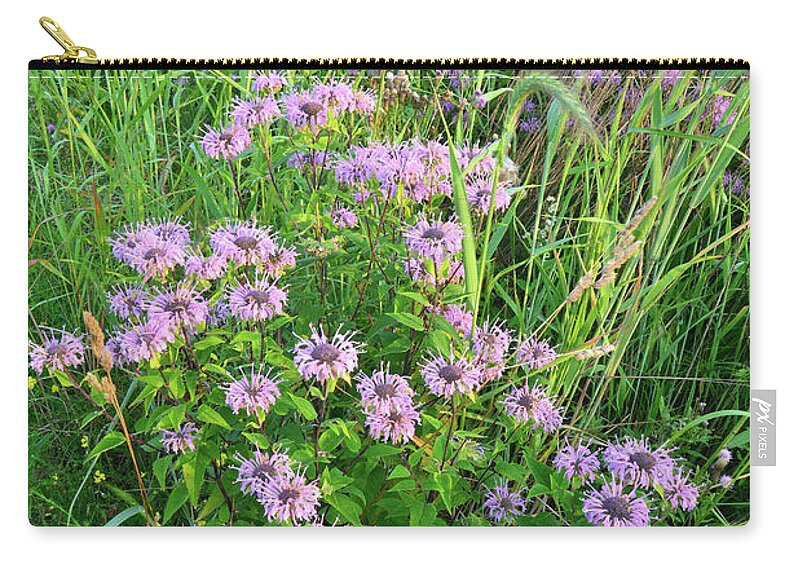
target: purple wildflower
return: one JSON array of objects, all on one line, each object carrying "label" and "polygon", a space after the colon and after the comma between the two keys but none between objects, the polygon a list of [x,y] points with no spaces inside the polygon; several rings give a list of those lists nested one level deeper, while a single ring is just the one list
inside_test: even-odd
[{"label": "purple wildflower", "polygon": [[519,346],[516,353],[516,359],[521,365],[530,370],[537,370],[554,361],[558,354],[552,349],[547,341],[543,340],[538,340],[536,336],[532,335],[524,340]]},{"label": "purple wildflower", "polygon": [[464,394],[471,393],[479,386],[481,379],[481,372],[465,358],[458,358],[451,352],[448,358],[439,353],[437,356],[429,355],[421,370],[421,375],[425,383],[433,394],[449,398],[457,393]]},{"label": "purple wildflower", "polygon": [[307,92],[312,99],[318,101],[330,111],[333,116],[337,116],[343,111],[347,109],[353,100],[353,92],[351,87],[345,83],[317,83]]},{"label": "purple wildflower", "polygon": [[600,491],[591,489],[583,501],[583,511],[588,521],[596,526],[619,527],[640,527],[649,526],[649,509],[644,499],[636,495],[636,487],[626,493],[623,485],[619,483],[612,476],[612,481],[604,484]]},{"label": "purple wildflower", "polygon": [[723,471],[727,466],[730,462],[732,458],[732,454],[730,450],[724,447],[719,453],[717,458],[712,466],[712,470],[719,472]]},{"label": "purple wildflower", "polygon": [[743,178],[736,174],[726,171],[723,176],[722,184],[724,189],[729,192],[738,196],[742,196],[745,192],[749,197],[750,193],[750,188],[743,179]]},{"label": "purple wildflower", "polygon": [[145,310],[147,295],[143,289],[133,286],[116,284],[112,291],[107,294],[111,312],[121,319],[128,319],[132,317],[141,317]]},{"label": "purple wildflower", "polygon": [[236,468],[238,475],[236,482],[241,483],[241,492],[260,496],[264,491],[266,484],[274,478],[292,474],[288,455],[278,452],[269,455],[256,449],[253,459],[246,459],[240,455],[236,457],[242,462]]},{"label": "purple wildflower", "polygon": [[440,194],[450,196],[452,192],[451,176],[448,147],[437,141],[429,140],[424,142],[416,141],[415,143],[417,158],[424,168],[423,175],[424,184],[427,189],[427,194],[424,198],[429,198],[434,195]]},{"label": "purple wildflower", "polygon": [[142,242],[144,231],[141,226],[135,226],[129,225],[121,230],[116,231],[114,237],[107,238],[112,248],[112,254],[118,261],[131,265],[137,246]]},{"label": "purple wildflower", "polygon": [[210,281],[222,277],[225,273],[228,267],[227,259],[223,256],[212,254],[207,257],[198,252],[194,251],[189,253],[185,260],[184,264],[186,275],[194,275],[199,279]]},{"label": "purple wildflower", "polygon": [[350,109],[353,112],[368,115],[374,111],[375,107],[375,94],[370,90],[359,90],[353,92],[353,98]]},{"label": "purple wildflower", "polygon": [[509,331],[503,327],[503,323],[498,323],[490,324],[488,321],[477,327],[472,338],[473,351],[477,360],[480,364],[490,364],[501,365],[503,361],[511,343],[511,335]]},{"label": "purple wildflower", "polygon": [[227,302],[220,298],[215,304],[210,306],[207,316],[207,322],[206,320],[207,327],[218,327],[225,323],[231,314],[230,308]]},{"label": "purple wildflower", "polygon": [[205,322],[208,311],[208,304],[196,290],[183,282],[175,287],[162,291],[150,301],[147,308],[149,320],[161,320],[171,329],[175,331],[182,329],[189,331],[194,331],[197,325]]},{"label": "purple wildflower", "polygon": [[249,131],[245,126],[235,123],[229,126],[216,131],[210,127],[206,126],[206,131],[201,140],[201,146],[206,155],[212,158],[221,158],[231,160],[246,150],[252,145]]},{"label": "purple wildflower", "polygon": [[[714,128],[719,127],[728,111],[730,104],[730,100],[722,95],[716,95],[712,104],[712,123]],[[729,113],[727,119],[725,126],[730,125],[734,122],[735,117],[735,113]]]},{"label": "purple wildflower", "polygon": [[538,132],[541,128],[541,124],[539,119],[534,116],[530,116],[520,121],[519,125],[520,129],[524,132],[530,133],[534,133]]},{"label": "purple wildflower", "polygon": [[465,338],[471,334],[473,321],[473,314],[461,305],[451,304],[440,308],[436,310],[437,314],[442,315],[456,330],[460,334]]},{"label": "purple wildflower", "polygon": [[287,81],[283,74],[275,71],[268,72],[261,72],[256,75],[251,87],[252,91],[258,93],[265,92],[274,93],[280,90],[283,86],[287,85]]},{"label": "purple wildflower", "polygon": [[422,259],[413,257],[408,259],[405,267],[407,275],[413,280],[418,282],[425,286],[433,287],[437,287],[453,283],[461,282],[464,278],[464,270],[463,263],[459,260],[455,260],[445,259],[441,264],[437,264],[432,261],[430,266]]},{"label": "purple wildflower", "polygon": [[184,453],[188,450],[194,451],[196,449],[195,444],[195,440],[197,436],[198,430],[195,426],[188,422],[179,427],[177,431],[162,430],[161,440],[166,449],[173,453]]},{"label": "purple wildflower", "polygon": [[406,243],[410,249],[416,252],[421,256],[431,259],[440,264],[444,259],[461,251],[463,233],[457,222],[453,219],[444,222],[436,219],[429,221],[421,217],[414,226],[409,227],[405,232]]},{"label": "purple wildflower", "polygon": [[355,213],[344,207],[339,207],[330,212],[330,215],[333,222],[337,227],[342,229],[347,228],[354,228],[358,223],[358,218]]},{"label": "purple wildflower", "polygon": [[283,100],[286,111],[286,117],[290,124],[298,129],[303,129],[308,128],[312,133],[316,134],[320,128],[326,125],[328,118],[329,109],[327,104],[320,94],[307,91],[302,91],[298,93],[290,93],[284,96]]},{"label": "purple wildflower", "polygon": [[537,386],[530,387],[526,382],[526,386],[512,388],[503,402],[507,414],[521,423],[532,421],[533,427],[540,427],[546,432],[554,432],[562,425],[563,421],[560,409],[555,406],[551,397],[547,395],[545,391]]},{"label": "purple wildflower", "polygon": [[381,439],[385,442],[391,441],[395,445],[399,441],[404,444],[414,435],[415,423],[420,423],[420,414],[409,398],[405,400],[398,400],[388,409],[366,409],[366,424],[370,431],[370,435],[375,439]]},{"label": "purple wildflower", "polygon": [[591,452],[587,446],[579,444],[577,446],[567,445],[558,452],[553,461],[553,465],[558,469],[563,470],[568,480],[572,480],[576,475],[586,480],[593,481],[597,472],[600,468],[600,463],[598,458],[596,452]]},{"label": "purple wildflower", "polygon": [[682,469],[678,468],[672,472],[665,480],[661,482],[666,499],[674,509],[680,508],[685,511],[691,511],[697,506],[697,502],[699,491],[696,485],[690,483],[688,474],[684,475]]},{"label": "purple wildflower", "polygon": [[289,473],[276,476],[268,480],[260,494],[259,499],[265,509],[265,513],[270,521],[293,522],[311,520],[316,514],[316,510],[319,505],[320,489],[313,483],[307,483],[304,474]]},{"label": "purple wildflower", "polygon": [[670,89],[676,85],[681,78],[683,76],[684,72],[680,70],[665,70],[662,75],[661,82],[662,87],[665,91]]},{"label": "purple wildflower", "polygon": [[461,170],[465,176],[473,176],[478,177],[490,175],[494,169],[496,162],[494,158],[486,148],[476,145],[470,146],[467,142],[464,146],[457,150],[457,161]]},{"label": "purple wildflower", "polygon": [[191,241],[189,226],[178,218],[172,219],[170,216],[157,221],[153,220],[140,226],[142,229],[149,230],[162,239],[172,242],[182,248],[188,246]]},{"label": "purple wildflower", "polygon": [[269,228],[263,228],[254,221],[248,222],[229,222],[213,231],[209,239],[210,245],[215,254],[226,259],[233,260],[237,266],[248,265],[261,265],[265,263],[269,255],[275,253],[276,244]]},{"label": "purple wildflower", "polygon": [[297,254],[294,246],[288,247],[284,245],[276,245],[275,250],[267,255],[263,262],[262,269],[266,275],[276,279],[281,276],[289,269],[295,267]]},{"label": "purple wildflower", "polygon": [[643,437],[639,440],[626,436],[623,441],[608,446],[603,453],[603,458],[608,469],[624,483],[645,487],[650,487],[662,483],[669,478],[675,466],[674,461],[669,455],[668,451],[662,448],[651,449],[648,439]]},{"label": "purple wildflower", "polygon": [[279,382],[270,377],[271,372],[270,368],[264,374],[261,367],[257,373],[253,364],[250,373],[243,375],[241,379],[231,382],[224,386],[223,390],[227,393],[226,402],[234,413],[238,413],[243,407],[248,415],[256,415],[259,409],[266,414],[280,395],[278,387]]},{"label": "purple wildflower", "polygon": [[380,189],[385,196],[394,197],[401,186],[404,194],[416,201],[427,200],[432,194],[432,190],[425,182],[425,166],[422,161],[419,147],[413,142],[404,142],[392,147],[388,147],[385,155],[379,166],[377,177],[380,181]]},{"label": "purple wildflower", "polygon": [[397,407],[401,407],[410,403],[414,393],[409,385],[407,377],[389,372],[388,366],[384,365],[381,369],[375,371],[369,376],[360,371],[356,378],[358,382],[357,389],[361,396],[362,407],[367,410],[373,410],[377,412],[386,413]]},{"label": "purple wildflower", "polygon": [[151,319],[141,324],[135,324],[119,333],[118,337],[119,349],[118,355],[125,361],[134,363],[149,360],[167,348],[168,343],[174,339],[174,335],[168,323],[158,319]]},{"label": "purple wildflower", "polygon": [[507,482],[502,482],[492,489],[488,489],[483,507],[488,511],[489,516],[493,519],[495,524],[499,524],[513,521],[515,517],[522,514],[525,509],[525,501],[519,493],[509,490]]},{"label": "purple wildflower", "polygon": [[350,186],[356,186],[362,188],[370,181],[377,180],[379,172],[382,172],[389,153],[389,148],[385,145],[378,143],[372,143],[368,146],[364,147],[355,146],[350,149],[353,155],[346,157],[340,157],[335,167],[335,174],[337,182]]},{"label": "purple wildflower", "polygon": [[294,349],[295,354],[294,363],[300,373],[307,379],[315,379],[323,384],[330,379],[335,379],[347,376],[357,368],[360,344],[352,341],[353,332],[341,333],[341,325],[330,340],[322,331],[321,325],[318,331],[311,325],[311,339],[300,338]]},{"label": "purple wildflower", "polygon": [[265,125],[271,122],[277,117],[281,115],[281,112],[276,101],[271,97],[264,97],[251,100],[239,99],[234,99],[234,105],[231,115],[232,120],[237,124],[247,128],[252,128],[258,125]]},{"label": "purple wildflower", "polygon": [[731,487],[733,483],[733,480],[731,476],[727,475],[721,475],[719,479],[719,483],[723,489],[727,489]]},{"label": "purple wildflower", "polygon": [[136,227],[129,226],[109,239],[114,257],[127,264],[138,272],[146,279],[156,276],[164,276],[168,271],[184,262],[186,242],[182,232],[171,231],[171,226],[163,225],[167,222],[153,226],[142,224]]},{"label": "purple wildflower", "polygon": [[[468,202],[472,210],[485,214],[489,213],[492,202],[493,181],[491,177],[487,176],[469,177],[465,188]],[[503,183],[498,183],[494,192],[494,208],[496,212],[504,211],[508,208],[511,202],[511,197]]]},{"label": "purple wildflower", "polygon": [[296,152],[291,154],[287,161],[287,165],[291,167],[300,169],[307,173],[317,171],[328,168],[331,157],[330,153],[323,151],[312,151],[310,152]]},{"label": "purple wildflower", "polygon": [[160,237],[150,231],[142,233],[142,238],[134,250],[130,264],[145,280],[155,276],[163,277],[174,267],[183,263],[185,258],[185,251],[183,247],[172,241]]},{"label": "purple wildflower", "polygon": [[83,364],[85,350],[80,337],[62,330],[61,338],[57,340],[54,336],[48,336],[43,332],[43,345],[33,344],[30,353],[30,366],[40,375],[45,367],[52,371],[59,371],[64,372],[69,367]]},{"label": "purple wildflower", "polygon": [[229,306],[232,314],[239,319],[257,322],[269,320],[282,313],[288,296],[285,291],[265,278],[256,279],[253,283],[247,278],[229,291]]},{"label": "purple wildflower", "polygon": [[52,134],[53,133],[56,131],[56,127],[53,123],[49,123],[48,125],[47,123],[46,129],[48,132]]}]

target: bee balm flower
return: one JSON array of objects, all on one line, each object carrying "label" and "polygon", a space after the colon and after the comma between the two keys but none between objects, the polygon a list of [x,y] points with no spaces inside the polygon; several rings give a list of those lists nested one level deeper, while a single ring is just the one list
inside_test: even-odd
[{"label": "bee balm flower", "polygon": [[358,361],[359,344],[352,341],[353,332],[342,334],[339,327],[333,337],[329,340],[320,327],[318,331],[311,325],[311,339],[300,339],[295,348],[294,363],[300,373],[307,379],[315,379],[321,383],[348,375],[356,369]]}]

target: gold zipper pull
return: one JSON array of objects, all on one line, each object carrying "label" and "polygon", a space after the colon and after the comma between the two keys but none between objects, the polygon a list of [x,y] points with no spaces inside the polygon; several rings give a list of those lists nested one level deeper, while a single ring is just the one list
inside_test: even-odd
[{"label": "gold zipper pull", "polygon": [[96,53],[93,49],[76,45],[66,33],[61,26],[49,17],[41,17],[38,22],[56,42],[64,49],[64,53],[61,55],[46,56],[41,59],[44,61],[67,62],[77,63],[96,64],[99,62]]}]

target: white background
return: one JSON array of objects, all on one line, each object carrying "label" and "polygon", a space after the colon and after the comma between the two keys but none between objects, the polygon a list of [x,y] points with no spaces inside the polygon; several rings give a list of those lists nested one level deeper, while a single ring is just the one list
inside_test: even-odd
[{"label": "white background", "polygon": [[[671,1],[651,2],[497,2],[485,3],[416,1],[360,2],[296,0],[292,2],[109,2],[51,2],[5,3],[3,8],[2,67],[2,177],[0,183],[2,251],[2,379],[0,440],[4,445],[0,506],[4,561],[12,567],[58,567],[163,568],[171,561],[184,567],[237,566],[263,568],[283,563],[296,567],[363,566],[416,568],[513,564],[523,567],[658,568],[784,567],[793,563],[777,564],[778,546],[796,534],[798,479],[793,402],[797,395],[798,311],[799,147],[798,19],[783,3]],[[100,57],[420,57],[742,57],[752,64],[752,387],[778,388],[778,467],[753,469],[751,524],[736,529],[647,529],[635,531],[552,529],[286,529],[224,529],[96,530],[31,528],[27,522],[26,377],[26,150],[26,61],[59,51],[37,22],[42,14],[56,19],[76,42],[96,49]]]}]

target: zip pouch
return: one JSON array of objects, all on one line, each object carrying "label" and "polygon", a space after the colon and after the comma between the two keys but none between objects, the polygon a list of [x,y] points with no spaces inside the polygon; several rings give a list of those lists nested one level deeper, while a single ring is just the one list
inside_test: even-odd
[{"label": "zip pouch", "polygon": [[749,518],[749,66],[739,60],[104,60],[74,42],[46,17],[41,22],[65,53],[29,63],[29,514],[32,525],[265,526],[741,526]]}]

